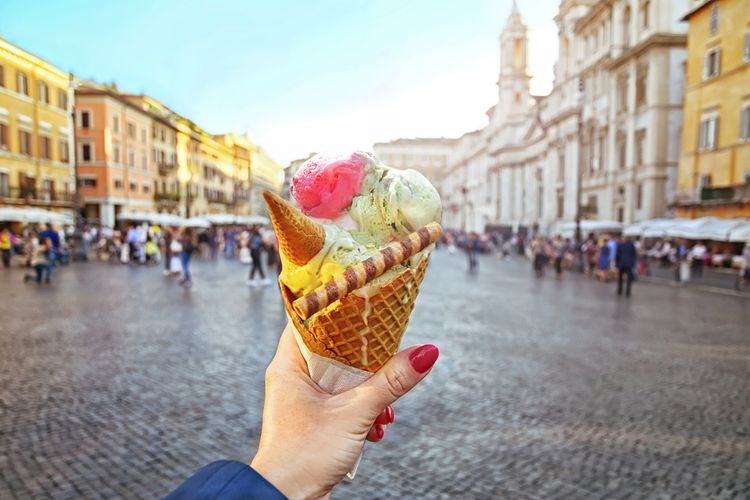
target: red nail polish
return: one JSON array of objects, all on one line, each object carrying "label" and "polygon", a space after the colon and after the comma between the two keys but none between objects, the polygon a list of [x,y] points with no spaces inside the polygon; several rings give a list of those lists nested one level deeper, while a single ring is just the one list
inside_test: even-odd
[{"label": "red nail polish", "polygon": [[375,428],[377,436],[379,440],[383,438],[384,436],[385,431],[383,427],[378,425]]},{"label": "red nail polish", "polygon": [[393,423],[395,419],[395,413],[391,406],[388,406],[386,409],[386,415],[388,419],[389,423]]},{"label": "red nail polish", "polygon": [[427,344],[417,348],[410,354],[409,359],[412,366],[418,373],[423,373],[429,370],[435,363],[439,355],[439,350],[435,345]]}]

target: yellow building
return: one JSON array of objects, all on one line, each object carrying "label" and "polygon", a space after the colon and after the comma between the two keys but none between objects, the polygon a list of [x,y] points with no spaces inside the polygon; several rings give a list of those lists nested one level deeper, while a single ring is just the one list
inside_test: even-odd
[{"label": "yellow building", "polygon": [[675,201],[678,216],[695,218],[705,216],[731,217],[750,216],[750,10],[748,0],[702,0],[693,2],[693,8],[683,18],[689,25],[682,150],[679,167],[678,192]]},{"label": "yellow building", "polygon": [[73,100],[70,75],[45,61],[0,38],[0,206],[33,206],[72,214],[75,188],[73,158],[73,125],[71,115]]}]

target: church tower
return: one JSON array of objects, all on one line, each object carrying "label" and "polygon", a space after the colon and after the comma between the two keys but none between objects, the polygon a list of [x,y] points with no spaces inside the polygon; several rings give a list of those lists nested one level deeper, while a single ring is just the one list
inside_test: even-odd
[{"label": "church tower", "polygon": [[515,0],[514,0],[512,10],[500,35],[500,71],[498,84],[499,90],[499,103],[495,113],[499,122],[504,123],[522,120],[529,110],[530,94],[529,85],[530,77],[527,66],[528,42],[527,27],[524,23]]}]

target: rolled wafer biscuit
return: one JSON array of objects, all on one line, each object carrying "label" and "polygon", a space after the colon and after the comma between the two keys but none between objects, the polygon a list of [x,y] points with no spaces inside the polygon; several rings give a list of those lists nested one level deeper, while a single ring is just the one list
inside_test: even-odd
[{"label": "rolled wafer biscuit", "polygon": [[443,232],[439,223],[431,222],[417,231],[411,233],[403,239],[389,244],[373,256],[361,262],[347,268],[342,275],[318,287],[311,292],[293,301],[293,308],[304,321],[325,307],[378,277],[393,267],[403,262],[436,241]]}]

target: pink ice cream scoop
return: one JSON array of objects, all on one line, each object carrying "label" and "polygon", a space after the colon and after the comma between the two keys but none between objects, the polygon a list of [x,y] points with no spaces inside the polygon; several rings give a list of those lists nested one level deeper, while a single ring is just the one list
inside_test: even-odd
[{"label": "pink ice cream scoop", "polygon": [[365,167],[370,160],[364,153],[354,152],[347,156],[338,156],[332,157],[319,154],[307,161],[299,170],[292,179],[291,192],[305,214],[316,218],[333,219],[337,218],[359,192],[365,173]]}]

